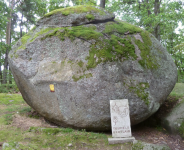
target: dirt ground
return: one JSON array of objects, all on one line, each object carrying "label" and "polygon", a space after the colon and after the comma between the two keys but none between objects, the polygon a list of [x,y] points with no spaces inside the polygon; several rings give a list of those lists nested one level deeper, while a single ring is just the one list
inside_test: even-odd
[{"label": "dirt ground", "polygon": [[[152,126],[153,127],[151,127],[144,122],[140,124],[132,127],[132,135],[136,138],[134,139],[149,143],[158,144],[163,144],[167,145],[173,150],[184,150],[184,140],[178,135],[172,135],[167,132],[164,128]],[[29,118],[24,116],[16,115],[15,116],[13,120],[12,126],[15,126],[22,129],[23,130],[28,130],[30,126],[31,127],[52,127],[54,128],[58,126],[56,126],[45,121],[43,117],[40,116],[40,119]],[[32,115],[38,115],[36,112],[32,112]],[[106,133],[107,135],[112,134],[110,133]],[[157,114],[156,114],[154,115],[159,115]],[[165,115],[164,113],[163,115]]]}]

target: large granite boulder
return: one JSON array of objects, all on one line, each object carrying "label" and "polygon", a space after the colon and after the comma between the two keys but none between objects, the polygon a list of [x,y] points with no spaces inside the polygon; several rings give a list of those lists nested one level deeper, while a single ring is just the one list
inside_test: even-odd
[{"label": "large granite boulder", "polygon": [[[110,130],[111,125],[110,120],[110,111],[109,100],[122,99],[129,99],[131,124],[134,125],[146,119],[154,113],[155,113],[174,87],[177,79],[177,69],[171,57],[166,50],[153,35],[140,28],[122,21],[114,20],[114,15],[106,10],[92,6],[77,6],[56,10],[49,13],[39,20],[36,27],[18,41],[9,53],[9,63],[16,82],[26,102],[33,108],[48,120],[62,126],[91,130]],[[55,92],[50,92],[49,84],[54,84]]]}]

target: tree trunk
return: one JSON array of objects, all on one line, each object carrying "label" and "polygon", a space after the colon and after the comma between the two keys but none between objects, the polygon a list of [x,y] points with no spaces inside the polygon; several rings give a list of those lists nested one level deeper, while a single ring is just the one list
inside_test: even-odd
[{"label": "tree trunk", "polygon": [[[2,65],[1,61],[2,61],[0,57],[0,83],[2,84],[2,72],[1,65]],[[2,47],[2,38],[1,40],[1,49]],[[0,56],[2,55],[0,50]]]},{"label": "tree trunk", "polygon": [[9,7],[11,8],[10,14],[10,18],[8,20],[6,31],[6,41],[7,47],[5,55],[4,65],[3,78],[2,84],[6,84],[7,82],[7,77],[8,63],[8,58],[9,48],[11,44],[11,20],[12,12],[14,5],[15,0],[13,0],[9,3]]},{"label": "tree trunk", "polygon": [[147,6],[146,6],[148,13],[148,18],[151,14],[151,12],[149,6],[149,0],[146,0]]},{"label": "tree trunk", "polygon": [[12,84],[12,76],[11,72],[10,67],[8,67],[9,69],[9,73],[8,71],[9,75],[9,84]]},{"label": "tree trunk", "polygon": [[20,25],[20,39],[22,36],[22,25],[23,15],[23,11],[22,13]]},{"label": "tree trunk", "polygon": [[105,0],[100,0],[100,7],[105,8]]},{"label": "tree trunk", "polygon": [[0,61],[0,82],[2,85],[2,74],[1,65],[2,65]]},{"label": "tree trunk", "polygon": [[[154,9],[154,14],[157,16],[160,12],[160,8],[161,0],[155,0]],[[160,41],[161,40],[160,33],[160,25],[159,24],[155,27],[154,28],[154,34],[153,32],[154,35],[157,39],[158,40]]]}]

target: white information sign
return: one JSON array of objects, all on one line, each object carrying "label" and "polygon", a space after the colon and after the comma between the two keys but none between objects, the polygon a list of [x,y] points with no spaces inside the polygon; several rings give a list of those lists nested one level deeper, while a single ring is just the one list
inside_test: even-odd
[{"label": "white information sign", "polygon": [[112,137],[119,137],[117,138],[124,137],[128,137],[132,136],[131,133],[130,119],[129,112],[129,108],[128,99],[123,99],[119,100],[110,100],[110,105],[111,119],[112,135]]}]

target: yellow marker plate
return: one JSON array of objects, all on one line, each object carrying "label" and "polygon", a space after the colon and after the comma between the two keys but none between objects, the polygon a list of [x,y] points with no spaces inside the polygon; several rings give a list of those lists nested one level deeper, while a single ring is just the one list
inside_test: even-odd
[{"label": "yellow marker plate", "polygon": [[52,84],[50,84],[50,91],[53,92],[54,92],[54,85]]}]

